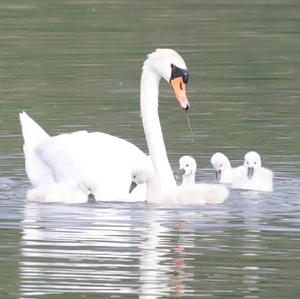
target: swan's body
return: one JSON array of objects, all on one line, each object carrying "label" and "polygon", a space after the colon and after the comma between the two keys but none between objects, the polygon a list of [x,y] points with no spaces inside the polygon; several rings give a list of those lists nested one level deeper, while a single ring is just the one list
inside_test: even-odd
[{"label": "swan's body", "polygon": [[261,166],[262,165],[260,156],[257,152],[251,151],[245,154],[244,161],[243,174],[240,176],[233,182],[232,187],[234,188],[252,190],[261,191],[265,191],[269,192],[273,191],[273,172],[270,170]]},{"label": "swan's body", "polygon": [[179,174],[182,175],[182,182],[181,186],[190,186],[195,184],[195,178],[197,166],[196,160],[191,156],[182,156],[179,160]]},{"label": "swan's body", "polygon": [[236,167],[232,167],[230,162],[226,155],[222,154],[224,153],[217,152],[212,156],[210,161],[212,165],[216,172],[216,180],[220,182],[221,183],[230,184],[243,174],[243,166]]},{"label": "swan's body", "polygon": [[229,191],[225,186],[217,184],[193,184],[181,186],[176,186],[171,189],[164,189],[162,185],[161,185],[153,172],[149,168],[143,167],[145,168],[138,168],[132,172],[132,180],[133,184],[131,189],[140,184],[146,184],[147,188],[147,200],[149,203],[170,204],[219,204],[224,202],[229,195]]},{"label": "swan's body", "polygon": [[[28,176],[34,188],[52,185],[57,183],[77,186],[82,179],[91,178],[98,185],[95,196],[97,200],[130,200],[145,198],[145,191],[142,187],[133,195],[129,195],[128,190],[130,185],[133,166],[148,160],[147,156],[133,144],[123,139],[104,133],[90,133],[83,131],[51,137],[35,122],[26,114],[26,113],[22,112],[20,118],[24,141],[24,147],[26,170]],[[171,83],[177,98],[183,108],[187,110],[189,106],[185,91],[185,84],[188,79],[188,73],[183,59],[172,49],[159,49],[149,55],[144,64],[141,79],[141,90],[140,99],[142,120],[149,150],[155,171],[163,184],[169,188],[176,185],[172,171],[168,161],[158,114],[158,104],[159,82],[162,77]]]},{"label": "swan's body", "polygon": [[[31,138],[32,132],[43,130],[24,112],[20,116],[23,131],[26,172],[34,188],[38,188],[39,198],[45,202],[53,196],[47,196],[48,192],[55,194],[54,198],[61,198],[61,201],[70,202],[71,196],[64,196],[68,193],[73,194],[76,188],[71,191],[69,186],[77,186],[82,179],[92,180],[97,182],[97,191],[95,195],[98,200],[129,200],[135,197],[128,194],[128,190],[130,183],[130,167],[138,161],[143,161],[149,158],[133,144],[123,139],[108,134],[96,132],[90,133],[83,131],[51,137],[43,135],[40,142],[32,142]],[[32,190],[29,195],[31,200],[34,193]],[[31,130],[25,131],[31,124]],[[138,191],[140,197],[144,192]],[[45,199],[42,199],[42,194],[45,194]],[[74,196],[74,202],[79,202]],[[54,190],[57,185],[57,191]],[[118,188],[115,187],[117,183]]]}]

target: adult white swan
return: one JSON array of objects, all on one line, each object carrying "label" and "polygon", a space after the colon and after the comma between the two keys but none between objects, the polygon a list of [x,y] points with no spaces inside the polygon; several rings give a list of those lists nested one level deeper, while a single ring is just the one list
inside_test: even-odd
[{"label": "adult white swan", "polygon": [[[80,181],[91,181],[96,182],[96,192],[95,196],[97,200],[122,200],[130,197],[128,192],[131,181],[132,168],[136,166],[139,162],[144,163],[148,158],[141,150],[131,143],[123,139],[103,133],[98,132],[90,133],[83,131],[51,137],[35,122],[24,112],[20,114],[20,119],[24,141],[25,162],[27,174],[34,188],[55,183],[72,185],[77,187]],[[162,77],[172,85],[176,97],[183,109],[187,110],[190,106],[186,96],[186,84],[188,80],[188,72],[185,62],[178,53],[170,49],[158,49],[154,52],[149,54],[143,65],[140,88],[140,96],[141,114],[145,133],[149,150],[155,171],[161,183],[168,187],[175,187],[176,183],[167,157],[158,114],[158,106],[159,82]]]}]

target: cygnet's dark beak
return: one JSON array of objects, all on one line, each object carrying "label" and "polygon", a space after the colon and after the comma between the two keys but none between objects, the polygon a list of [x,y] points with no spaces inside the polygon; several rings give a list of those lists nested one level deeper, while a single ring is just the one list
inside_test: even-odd
[{"label": "cygnet's dark beak", "polygon": [[248,167],[247,170],[247,176],[250,180],[253,176],[254,174],[254,167]]},{"label": "cygnet's dark beak", "polygon": [[222,172],[219,168],[219,170],[216,170],[216,180],[219,181],[221,180],[221,176]]},{"label": "cygnet's dark beak", "polygon": [[130,186],[129,193],[131,193],[137,186],[137,185],[133,180]]},{"label": "cygnet's dark beak", "polygon": [[178,174],[182,176],[185,174],[185,169],[184,168],[180,168],[179,171],[179,173]]}]

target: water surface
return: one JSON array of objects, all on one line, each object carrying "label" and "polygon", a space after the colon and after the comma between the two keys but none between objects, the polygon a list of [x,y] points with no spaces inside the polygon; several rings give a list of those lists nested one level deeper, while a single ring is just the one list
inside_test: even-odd
[{"label": "water surface", "polygon": [[[299,285],[300,175],[299,135],[300,37],[299,1],[291,0],[157,1],[44,1],[28,0],[23,3],[13,0],[0,3],[0,142],[0,292],[1,298],[175,298],[298,298],[300,293]],[[191,104],[190,118],[195,137],[193,141],[184,113],[180,110],[168,85],[162,81],[160,96],[160,115],[170,161],[176,173],[178,166],[178,158],[183,154],[193,154],[200,168],[196,179],[213,182],[214,175],[209,164],[209,157],[216,151],[222,151],[228,155],[234,165],[239,165],[248,150],[255,150],[261,153],[264,165],[275,171],[274,193],[262,193],[233,190],[224,205],[199,207],[179,206],[154,206],[143,203],[126,204],[100,203],[92,205],[38,204],[26,202],[25,195],[29,185],[25,172],[18,112],[25,110],[52,135],[82,129],[107,132],[128,139],[147,151],[139,113],[139,79],[142,62],[147,54],[158,47],[172,47],[183,55],[190,69],[189,97]]]}]

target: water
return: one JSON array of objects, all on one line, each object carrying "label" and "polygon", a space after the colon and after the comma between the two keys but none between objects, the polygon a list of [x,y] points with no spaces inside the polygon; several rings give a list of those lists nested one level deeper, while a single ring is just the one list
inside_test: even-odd
[{"label": "water", "polygon": [[[174,297],[191,298],[298,298],[300,293],[299,279],[300,181],[299,96],[300,76],[299,1],[262,0],[186,1],[58,1],[44,2],[29,0],[23,3],[13,0],[0,3],[0,139],[1,143],[0,160],[0,298],[160,298]],[[227,153],[235,166],[240,164],[246,151],[255,149],[262,154],[264,165],[275,171],[275,192],[261,193],[233,190],[224,205],[201,207],[177,206],[152,206],[144,203],[134,204],[101,203],[93,205],[35,204],[26,202],[25,195],[29,184],[25,175],[21,133],[17,117],[18,112],[25,110],[52,135],[81,129],[104,131],[130,140],[145,150],[146,146],[140,119],[138,102],[140,68],[145,55],[157,47],[170,47],[179,51],[184,57],[190,69],[190,81],[188,91],[192,107],[189,113],[194,138],[190,132],[185,115],[179,108],[167,84],[161,83],[160,115],[170,161],[175,172],[178,168],[177,161],[182,154],[193,154],[199,165],[198,180],[213,181],[214,175],[209,164],[209,158],[217,150]]]}]

